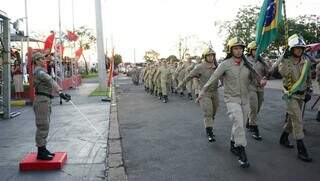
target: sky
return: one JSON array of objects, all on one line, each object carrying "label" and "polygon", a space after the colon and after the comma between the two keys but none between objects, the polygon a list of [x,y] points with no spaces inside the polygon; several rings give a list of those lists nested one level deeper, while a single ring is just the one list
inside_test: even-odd
[{"label": "sky", "polygon": [[[218,57],[223,56],[223,47],[224,37],[218,34],[218,28],[215,24],[215,22],[229,21],[233,19],[240,7],[247,5],[262,5],[263,0],[101,0],[102,5],[104,42],[109,52],[111,52],[111,47],[115,47],[115,52],[121,54],[125,62],[133,62],[135,53],[135,61],[139,62],[143,61],[143,55],[148,49],[153,49],[160,53],[160,57],[166,57],[172,54],[178,55],[178,51],[177,46],[179,37],[191,36],[200,41],[207,42],[211,41]],[[29,32],[35,32],[46,35],[51,30],[58,31],[59,26],[58,0],[27,0],[28,15],[29,23]],[[95,0],[74,0],[74,24],[76,28],[84,25],[90,28],[95,32]],[[287,0],[287,17],[294,17],[305,14],[315,14],[320,16],[320,0]],[[19,18],[25,17],[25,0],[0,0],[1,5],[0,10],[5,11],[13,21]],[[61,0],[61,22],[62,30],[72,30],[73,26],[72,15],[72,0]],[[91,61],[95,61],[96,57],[94,51],[86,54]],[[198,50],[190,54],[200,54],[202,50]]]}]

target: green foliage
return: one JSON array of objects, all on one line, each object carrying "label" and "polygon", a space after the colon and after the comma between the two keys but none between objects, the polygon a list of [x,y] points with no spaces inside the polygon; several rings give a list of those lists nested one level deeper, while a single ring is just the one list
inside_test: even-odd
[{"label": "green foliage", "polygon": [[151,50],[146,51],[144,56],[144,60],[145,59],[147,63],[150,63],[155,61],[159,59],[158,58],[160,54],[154,50],[151,49]]},{"label": "green foliage", "polygon": [[117,67],[121,62],[122,64],[122,56],[119,54],[115,54],[114,57],[114,66]]},{"label": "green foliage", "polygon": [[[256,24],[260,10],[260,8],[256,6],[247,6],[240,9],[237,14],[236,18],[232,21],[228,21],[222,24],[219,29],[220,29],[219,34],[226,33],[226,40],[224,46],[226,51],[227,46],[226,45],[228,40],[233,37],[237,36],[243,40],[246,45],[255,39]],[[296,18],[288,18],[287,22],[288,22],[289,31],[289,36],[296,33],[304,37],[307,44],[313,43],[320,42],[320,26],[316,24],[315,20],[314,15],[303,15],[305,16],[300,16]],[[277,38],[269,47],[266,53],[274,52],[275,51],[280,53],[285,45],[285,31],[284,22],[281,22],[279,28],[279,33]]]},{"label": "green foliage", "polygon": [[81,27],[78,28],[80,29],[76,29],[75,32],[79,37],[78,43],[79,41],[79,46],[84,48],[84,50],[87,50],[91,48],[91,45],[96,43],[96,38],[93,33],[92,30],[93,29],[90,29],[85,26],[81,26]]},{"label": "green foliage", "polygon": [[166,60],[168,62],[178,62],[179,60],[175,55],[171,55],[167,57]]}]

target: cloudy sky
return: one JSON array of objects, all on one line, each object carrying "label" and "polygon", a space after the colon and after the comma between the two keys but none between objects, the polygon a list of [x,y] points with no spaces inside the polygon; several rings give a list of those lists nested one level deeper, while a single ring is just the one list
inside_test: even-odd
[{"label": "cloudy sky", "polygon": [[[239,8],[245,5],[256,5],[261,6],[263,0],[161,0],[101,0],[102,6],[104,29],[104,43],[107,39],[109,50],[112,42],[115,47],[117,53],[121,54],[125,61],[133,61],[134,48],[136,52],[136,61],[141,61],[146,50],[153,49],[159,52],[161,57],[166,57],[171,54],[178,54],[176,46],[179,37],[192,36],[197,37],[198,40],[207,42],[211,41],[219,56],[223,56],[222,47],[224,38],[217,34],[218,29],[215,26],[215,22],[230,20],[234,18]],[[41,34],[49,34],[50,30],[58,30],[58,0],[27,0],[28,8],[29,26],[30,32],[38,32]],[[84,25],[95,30],[95,0],[74,0],[75,28]],[[294,17],[303,14],[316,14],[320,16],[320,0],[287,0],[287,17]],[[0,0],[1,5],[0,10],[5,11],[12,20],[25,16],[25,7],[24,0]],[[72,29],[72,0],[61,0],[61,8],[62,30]]]}]

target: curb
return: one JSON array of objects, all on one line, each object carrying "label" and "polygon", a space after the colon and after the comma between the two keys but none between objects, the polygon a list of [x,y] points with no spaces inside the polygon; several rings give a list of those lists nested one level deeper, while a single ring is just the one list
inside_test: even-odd
[{"label": "curb", "polygon": [[117,98],[115,94],[115,88],[113,88],[112,95],[112,100],[110,108],[110,119],[109,123],[108,144],[108,152],[107,150],[108,155],[106,161],[107,168],[106,171],[106,181],[128,181],[126,171],[124,165],[122,154],[122,147],[121,138],[119,130],[118,110],[117,109]]}]

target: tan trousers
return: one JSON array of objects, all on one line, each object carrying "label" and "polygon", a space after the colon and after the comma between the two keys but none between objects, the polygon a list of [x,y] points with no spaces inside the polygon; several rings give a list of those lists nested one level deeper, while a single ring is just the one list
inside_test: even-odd
[{"label": "tan trousers", "polygon": [[231,141],[233,141],[235,142],[235,146],[244,146],[244,148],[247,144],[244,127],[244,120],[247,120],[249,112],[249,104],[246,104],[242,105],[238,103],[228,102],[230,103],[226,103],[227,108],[228,112],[228,115],[230,119],[233,123],[231,133]]},{"label": "tan trousers", "polygon": [[47,143],[46,138],[48,137],[50,120],[51,110],[51,99],[45,96],[39,95],[38,94],[33,104],[34,113],[35,113],[36,133],[35,142],[36,140],[36,146],[39,147],[45,146]]},{"label": "tan trousers", "polygon": [[289,133],[293,133],[293,136],[295,140],[303,139],[304,138],[303,127],[302,113],[301,109],[303,102],[304,101],[296,98],[293,98],[286,103],[287,109],[288,117],[287,121],[284,126],[284,131]]},{"label": "tan trousers", "polygon": [[218,93],[216,92],[214,93],[210,93],[205,95],[200,101],[200,106],[204,114],[204,123],[205,127],[213,127],[214,129],[214,117],[216,113],[217,109],[219,105],[219,100]]},{"label": "tan trousers", "polygon": [[193,92],[192,89],[192,80],[188,81],[186,84],[186,88],[188,93],[192,93]]},{"label": "tan trousers", "polygon": [[249,120],[249,124],[252,125],[257,125],[257,117],[260,110],[262,104],[264,100],[264,92],[260,91],[250,91],[250,105]]}]

